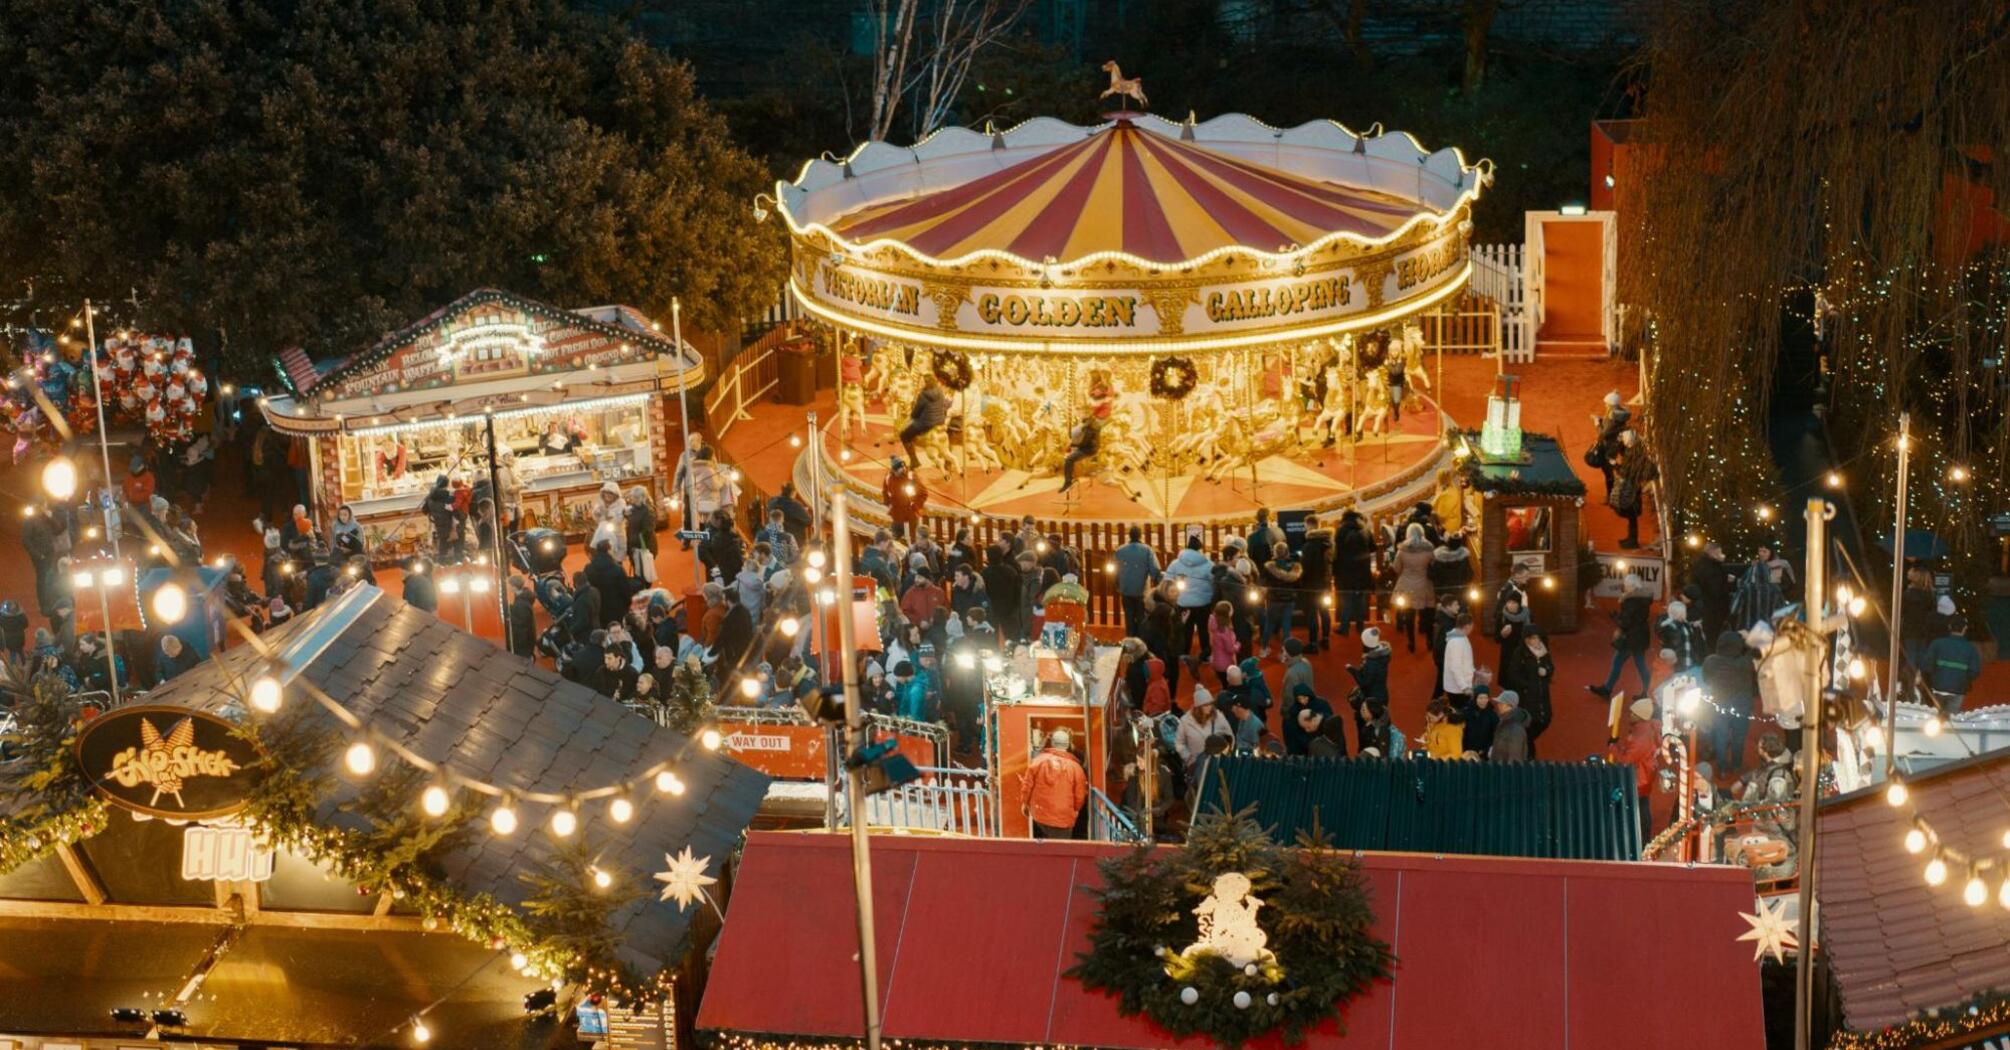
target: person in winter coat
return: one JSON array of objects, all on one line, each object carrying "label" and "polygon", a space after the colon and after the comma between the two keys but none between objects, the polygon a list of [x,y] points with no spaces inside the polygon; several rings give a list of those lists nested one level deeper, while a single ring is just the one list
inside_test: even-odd
[{"label": "person in winter coat", "polygon": [[1652,686],[1646,656],[1651,636],[1650,626],[1652,598],[1636,575],[1628,574],[1623,581],[1623,595],[1614,618],[1615,626],[1611,641],[1613,656],[1608,677],[1602,685],[1586,687],[1588,691],[1602,698],[1609,697],[1619,680],[1626,663],[1631,661],[1639,676],[1641,694],[1647,693]]},{"label": "person in winter coat", "polygon": [[1162,659],[1152,657],[1145,659],[1146,679],[1140,709],[1146,716],[1157,717],[1171,710],[1170,686],[1166,678],[1166,664]]},{"label": "person in winter coat", "polygon": [[1044,613],[1041,599],[1049,585],[1044,582],[1044,574],[1033,551],[1021,551],[1016,560],[1017,570],[1017,606],[1022,611],[1021,624],[1023,631],[1020,640],[1031,641],[1035,636]]},{"label": "person in winter coat", "polygon": [[1217,734],[1233,737],[1233,728],[1229,720],[1216,709],[1215,697],[1197,683],[1193,692],[1192,704],[1179,720],[1175,735],[1175,748],[1183,763],[1189,782],[1193,780],[1199,763],[1206,753],[1206,741]]},{"label": "person in winter coat", "polygon": [[1783,592],[1773,577],[1773,554],[1769,547],[1761,546],[1753,561],[1744,569],[1731,600],[1732,618],[1728,628],[1744,632],[1756,624],[1769,621],[1773,613],[1786,603]]},{"label": "person in winter coat", "polygon": [[814,525],[814,517],[811,511],[800,498],[792,482],[785,482],[778,493],[768,501],[766,509],[771,516],[778,511],[782,514],[782,526],[787,530],[799,549],[807,542],[809,530]]},{"label": "person in winter coat", "polygon": [[1651,838],[1652,818],[1649,806],[1650,794],[1655,776],[1661,764],[1661,725],[1656,716],[1654,701],[1643,696],[1628,707],[1632,720],[1623,738],[1616,738],[1608,745],[1608,761],[1633,767],[1642,844]]},{"label": "person in winter coat", "polygon": [[1239,754],[1256,754],[1261,751],[1265,727],[1264,719],[1254,711],[1247,695],[1237,694],[1224,701],[1234,741],[1234,751]]},{"label": "person in winter coat", "polygon": [[912,663],[906,660],[901,660],[895,664],[892,677],[895,695],[895,712],[899,717],[920,722],[932,721],[927,682],[923,676],[917,674]]},{"label": "person in winter coat", "polygon": [[453,506],[454,497],[450,487],[448,475],[442,473],[437,475],[434,484],[422,501],[421,509],[433,530],[434,558],[446,558],[450,556],[456,521]]},{"label": "person in winter coat", "polygon": [[156,685],[165,683],[193,666],[193,661],[187,652],[181,639],[173,634],[165,634],[160,638],[159,649],[154,658],[154,680]]},{"label": "person in winter coat", "polygon": [[1689,571],[1689,582],[1700,591],[1700,610],[1692,610],[1692,616],[1698,620],[1707,638],[1714,637],[1729,626],[1733,581],[1721,547],[1717,542],[1710,542],[1705,544]]},{"label": "person in winter coat", "polygon": [[1369,594],[1375,590],[1373,565],[1375,544],[1363,518],[1357,511],[1347,510],[1333,539],[1332,583],[1336,591],[1337,609],[1335,628],[1341,636],[1366,626]]},{"label": "person in winter coat", "polygon": [[1236,664],[1239,645],[1234,624],[1234,609],[1232,603],[1225,601],[1216,602],[1207,620],[1202,646],[1208,653],[1207,661],[1214,671],[1218,679],[1225,680],[1226,672]]},{"label": "person in winter coat", "polygon": [[1617,486],[1608,486],[1608,503],[1627,524],[1627,531],[1620,541],[1620,548],[1630,550],[1639,548],[1639,521],[1644,509],[1644,488],[1658,478],[1658,472],[1635,431],[1629,429],[1619,433],[1619,455],[1617,464],[1607,470],[1617,472]]},{"label": "person in winter coat", "polygon": [[619,621],[625,614],[629,604],[629,582],[610,542],[603,540],[594,547],[584,570],[586,578],[596,592],[598,615],[595,626],[604,626]]},{"label": "person in winter coat", "polygon": [[1212,643],[1208,637],[1206,620],[1216,600],[1214,584],[1214,564],[1201,551],[1201,541],[1199,535],[1189,536],[1185,547],[1164,571],[1164,576],[1174,582],[1177,592],[1175,602],[1182,618],[1179,635],[1174,641],[1173,650],[1182,654],[1190,651],[1194,635],[1201,635],[1202,656],[1207,659],[1212,651]]},{"label": "person in winter coat", "polygon": [[510,652],[526,659],[534,659],[536,652],[536,641],[537,635],[535,594],[527,577],[513,575],[511,579],[512,597],[508,612],[508,648]]},{"label": "person in winter coat", "polygon": [[994,548],[982,572],[985,593],[988,597],[991,619],[996,626],[1001,639],[1017,639],[1024,636],[1026,618],[1030,616],[1030,609],[1021,609],[1019,572],[1011,555],[1009,542],[1001,540]]},{"label": "person in winter coat", "polygon": [[1112,559],[1115,563],[1117,589],[1123,606],[1126,633],[1135,637],[1144,621],[1145,611],[1144,595],[1149,588],[1160,581],[1162,573],[1156,552],[1142,541],[1142,529],[1132,525],[1128,532],[1128,542],[1114,552]]},{"label": "person in winter coat", "polygon": [[1705,694],[1715,706],[1706,719],[1703,740],[1699,741],[1699,759],[1708,755],[1718,775],[1736,775],[1742,766],[1748,727],[1757,703],[1758,687],[1753,653],[1739,634],[1727,630],[1719,636],[1714,652],[1702,662],[1702,683]]},{"label": "person in winter coat", "polygon": [[1303,566],[1286,542],[1278,541],[1272,545],[1269,559],[1261,563],[1260,570],[1263,589],[1263,605],[1264,615],[1257,653],[1259,659],[1269,659],[1273,639],[1281,640],[1291,636],[1293,617],[1299,603],[1299,584],[1303,576]]},{"label": "person in winter coat", "polygon": [[1329,703],[1315,694],[1309,683],[1300,683],[1290,690],[1286,706],[1281,713],[1282,735],[1288,753],[1292,755],[1308,755],[1312,740],[1318,736],[1326,720],[1333,717],[1333,709]]},{"label": "person in winter coat", "polygon": [[1432,583],[1430,573],[1435,560],[1434,549],[1426,537],[1422,525],[1414,522],[1407,526],[1404,540],[1391,560],[1397,574],[1393,596],[1398,624],[1405,632],[1409,651],[1415,653],[1419,613],[1428,613],[1435,603],[1437,593]]},{"label": "person in winter coat", "polygon": [[1334,600],[1332,595],[1333,531],[1320,525],[1317,515],[1306,515],[1306,529],[1299,557],[1303,571],[1297,586],[1299,598],[1298,616],[1307,624],[1309,648],[1314,653],[1320,652],[1329,646],[1333,627]]},{"label": "person in winter coat", "polygon": [[346,503],[337,508],[330,530],[329,543],[332,550],[343,556],[367,553],[362,526],[355,518],[353,508]]},{"label": "person in winter coat", "polygon": [[12,661],[18,663],[24,659],[28,632],[28,618],[18,602],[12,599],[0,601],[0,647]]},{"label": "person in winter coat", "polygon": [[1462,708],[1473,696],[1478,680],[1470,636],[1473,625],[1472,617],[1462,612],[1457,618],[1454,628],[1446,637],[1442,679],[1442,693],[1455,710]]},{"label": "person in winter coat", "polygon": [[[424,559],[415,558],[406,563],[402,592],[403,601],[427,612],[436,613],[438,604],[437,591],[430,571],[431,567]],[[276,597],[280,593],[268,584],[268,592]]]},{"label": "person in winter coat", "polygon": [[734,526],[730,510],[713,513],[706,521],[707,536],[701,543],[699,554],[701,560],[720,581],[730,583],[737,577],[744,566],[745,552],[740,536]]},{"label": "person in winter coat", "polygon": [[1073,839],[1075,827],[1087,799],[1088,778],[1081,763],[1070,750],[1072,739],[1067,729],[1056,729],[1049,735],[1045,745],[1029,764],[1022,776],[1022,813],[1029,818],[1034,839]]},{"label": "person in winter coat", "polygon": [[1504,693],[1511,690],[1518,696],[1520,709],[1525,713],[1528,757],[1536,757],[1538,739],[1551,723],[1553,714],[1550,689],[1554,674],[1554,663],[1544,634],[1539,628],[1529,628],[1511,648],[1505,648],[1499,680]]},{"label": "person in winter coat", "polygon": [[1602,471],[1608,500],[1613,490],[1620,437],[1630,424],[1631,412],[1625,408],[1618,391],[1610,391],[1604,398],[1605,415],[1592,417],[1598,433],[1593,445],[1586,455],[1587,462]]},{"label": "person in winter coat", "polygon": [[1347,667],[1363,700],[1374,700],[1386,704],[1389,700],[1388,669],[1392,653],[1391,647],[1382,641],[1378,628],[1366,628],[1361,635],[1363,650],[1361,663]]},{"label": "person in winter coat", "polygon": [[882,484],[882,502],[888,509],[889,519],[895,532],[904,537],[911,538],[915,536],[917,525],[926,509],[929,493],[917,471],[909,471],[907,461],[897,456],[890,461],[890,469]]},{"label": "person in winter coat", "polygon": [[714,656],[713,665],[720,680],[724,681],[739,671],[754,641],[754,622],[748,610],[739,602],[737,588],[725,588],[722,594],[725,604],[725,613],[721,620],[715,641],[712,647]]},{"label": "person in winter coat", "polygon": [[1499,720],[1488,755],[1489,760],[1495,762],[1525,762],[1531,758],[1527,727],[1530,715],[1520,707],[1518,694],[1511,690],[1503,690],[1494,705],[1500,709]]},{"label": "person in winter coat", "polygon": [[658,551],[657,519],[646,489],[640,486],[633,486],[627,491],[624,518],[624,532],[626,548],[631,561],[634,576],[652,586],[657,580],[656,556]]},{"label": "person in winter coat", "polygon": [[1948,621],[1949,633],[1929,643],[1924,652],[1923,669],[1929,685],[1942,710],[1950,714],[1961,711],[1967,695],[1983,668],[1980,651],[1967,637],[1968,625],[1965,619],[1957,615]]},{"label": "person in winter coat", "polygon": [[1667,605],[1663,616],[1657,624],[1656,631],[1662,652],[1669,660],[1675,673],[1680,674],[1698,668],[1705,657],[1705,639],[1701,625],[1689,619],[1687,604],[1680,600],[1671,600]]},{"label": "person in winter coat", "polygon": [[1424,750],[1427,757],[1443,760],[1457,760],[1466,756],[1463,744],[1463,727],[1451,721],[1451,710],[1448,704],[1441,700],[1428,703],[1425,714],[1425,729],[1423,735]]},{"label": "person in winter coat", "polygon": [[1285,668],[1282,685],[1282,692],[1288,697],[1294,694],[1300,686],[1310,690],[1314,685],[1314,673],[1312,665],[1305,655],[1305,647],[1296,638],[1286,640],[1284,647],[1284,658]]},{"label": "person in winter coat", "polygon": [[1481,688],[1473,697],[1473,702],[1462,710],[1453,706],[1452,720],[1462,726],[1461,749],[1483,756],[1490,755],[1502,713],[1487,691]]},{"label": "person in winter coat", "polygon": [[1474,579],[1471,555],[1462,535],[1448,535],[1442,543],[1433,549],[1432,562],[1426,573],[1437,595],[1451,594],[1466,600],[1467,592]]}]

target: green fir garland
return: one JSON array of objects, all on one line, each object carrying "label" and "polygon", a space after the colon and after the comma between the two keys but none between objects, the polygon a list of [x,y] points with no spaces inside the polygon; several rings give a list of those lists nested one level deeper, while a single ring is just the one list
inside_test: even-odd
[{"label": "green fir garland", "polygon": [[[1090,949],[1068,973],[1089,988],[1120,995],[1119,1010],[1127,1016],[1143,1015],[1176,1036],[1203,1034],[1230,1048],[1279,1030],[1288,1044],[1300,1043],[1308,1029],[1331,1018],[1340,1028],[1339,1008],[1391,973],[1394,959],[1389,946],[1372,935],[1373,914],[1362,875],[1351,859],[1324,847],[1316,828],[1293,849],[1275,845],[1247,808],[1232,815],[1215,812],[1198,817],[1184,849],[1159,851],[1145,845],[1102,863],[1103,886],[1093,891],[1100,905]],[[1272,957],[1242,970],[1215,954],[1182,955],[1180,949],[1200,939],[1194,907],[1208,896],[1217,876],[1230,872],[1246,875],[1263,907],[1260,919]]]}]

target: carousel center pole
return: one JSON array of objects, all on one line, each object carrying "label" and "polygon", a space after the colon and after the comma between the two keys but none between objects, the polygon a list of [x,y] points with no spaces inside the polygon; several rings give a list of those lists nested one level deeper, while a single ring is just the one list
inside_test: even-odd
[{"label": "carousel center pole", "polygon": [[[864,768],[849,768],[846,773],[846,792],[852,844],[862,1002],[867,1050],[881,1050],[881,1023],[878,999],[869,835],[865,809]],[[845,755],[856,754],[867,743],[869,728],[860,698],[852,611],[851,542],[847,493],[841,486],[830,496],[833,552],[831,585],[837,596],[839,646],[846,726]]]}]

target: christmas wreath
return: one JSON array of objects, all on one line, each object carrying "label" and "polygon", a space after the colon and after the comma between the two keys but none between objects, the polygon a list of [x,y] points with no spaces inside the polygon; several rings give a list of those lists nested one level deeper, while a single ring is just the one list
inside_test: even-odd
[{"label": "christmas wreath", "polygon": [[1195,389],[1198,377],[1197,370],[1191,358],[1180,356],[1173,356],[1155,359],[1150,368],[1149,389],[1152,396],[1161,400],[1181,401]]},{"label": "christmas wreath", "polygon": [[1092,892],[1100,905],[1089,949],[1068,973],[1089,988],[1118,994],[1124,1015],[1143,1014],[1175,1036],[1203,1034],[1231,1048],[1280,1029],[1286,1042],[1298,1044],[1310,1027],[1338,1016],[1342,1005],[1390,974],[1394,960],[1389,946],[1372,935],[1373,915],[1364,881],[1353,861],[1320,845],[1315,835],[1291,849],[1275,845],[1248,809],[1232,815],[1211,812],[1198,818],[1183,850],[1157,851],[1145,846],[1101,863],[1103,885]]},{"label": "christmas wreath", "polygon": [[942,385],[953,391],[961,391],[969,387],[973,380],[973,369],[967,355],[956,351],[938,350],[932,353],[932,373]]}]

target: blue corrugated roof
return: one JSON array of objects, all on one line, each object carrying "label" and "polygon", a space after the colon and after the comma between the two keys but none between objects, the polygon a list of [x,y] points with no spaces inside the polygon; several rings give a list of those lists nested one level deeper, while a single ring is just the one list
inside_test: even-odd
[{"label": "blue corrugated roof", "polygon": [[1200,805],[1203,810],[1255,807],[1256,818],[1279,843],[1291,843],[1316,828],[1333,848],[1568,859],[1637,860],[1641,847],[1632,769],[1606,764],[1544,762],[1497,764],[1471,761],[1275,758],[1243,756],[1216,760],[1208,772]]}]

